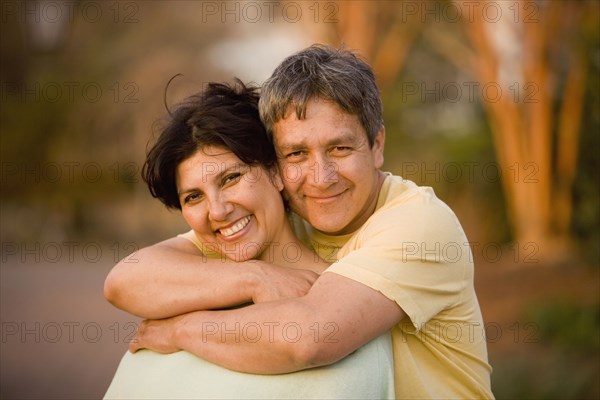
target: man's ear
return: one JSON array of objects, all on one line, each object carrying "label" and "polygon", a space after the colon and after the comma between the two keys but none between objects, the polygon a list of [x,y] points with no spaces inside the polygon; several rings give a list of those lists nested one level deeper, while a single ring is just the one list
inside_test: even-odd
[{"label": "man's ear", "polygon": [[279,171],[279,169],[275,166],[276,167],[269,168],[270,179],[273,184],[280,192],[283,191],[284,187]]},{"label": "man's ear", "polygon": [[371,150],[373,155],[374,165],[377,169],[381,168],[384,162],[384,156],[385,134],[385,128],[383,125],[375,137],[373,145]]}]

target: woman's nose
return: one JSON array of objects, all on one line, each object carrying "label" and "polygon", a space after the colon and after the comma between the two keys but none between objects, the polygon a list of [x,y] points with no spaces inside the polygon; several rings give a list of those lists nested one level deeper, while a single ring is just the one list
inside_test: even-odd
[{"label": "woman's nose", "polygon": [[233,211],[233,204],[226,198],[228,197],[221,192],[209,199],[209,219],[216,221],[222,221],[226,220],[228,215]]}]

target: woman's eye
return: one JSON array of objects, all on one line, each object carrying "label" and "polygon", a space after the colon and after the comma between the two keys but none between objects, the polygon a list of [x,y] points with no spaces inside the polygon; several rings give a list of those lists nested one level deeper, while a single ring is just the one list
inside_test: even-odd
[{"label": "woman's eye", "polygon": [[238,181],[242,174],[240,173],[233,173],[225,176],[223,180],[223,184],[225,184]]},{"label": "woman's eye", "polygon": [[195,202],[201,199],[201,197],[200,193],[192,193],[184,197],[184,204],[187,204],[191,202]]}]

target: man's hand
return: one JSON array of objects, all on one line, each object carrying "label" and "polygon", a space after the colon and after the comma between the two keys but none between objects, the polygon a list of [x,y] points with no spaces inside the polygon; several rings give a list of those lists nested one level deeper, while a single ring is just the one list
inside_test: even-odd
[{"label": "man's hand", "polygon": [[251,295],[253,303],[259,303],[277,300],[304,296],[308,292],[319,275],[312,271],[278,266],[260,261],[254,261],[258,275],[253,286]]},{"label": "man's hand", "polygon": [[139,325],[135,337],[129,344],[129,350],[133,353],[144,348],[152,350],[159,353],[168,354],[181,350],[175,346],[173,338],[175,331],[175,325],[180,316],[170,318],[158,320],[144,320]]}]

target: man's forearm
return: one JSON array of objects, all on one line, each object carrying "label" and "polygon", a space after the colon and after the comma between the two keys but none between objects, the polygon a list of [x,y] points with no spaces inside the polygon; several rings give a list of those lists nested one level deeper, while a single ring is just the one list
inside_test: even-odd
[{"label": "man's forearm", "polygon": [[219,365],[238,371],[263,374],[285,373],[336,362],[375,337],[388,330],[402,318],[403,313],[397,304],[376,291],[359,283],[335,274],[327,273],[320,277],[307,295],[302,297],[262,303],[235,310],[194,312],[165,320],[149,320],[141,323],[135,339],[130,345],[130,350],[135,351],[142,348],[146,348],[165,353],[186,350]]},{"label": "man's forearm", "polygon": [[321,321],[312,310],[300,301],[292,300],[283,300],[279,306],[274,302],[259,304],[238,310],[194,312],[177,318],[172,327],[173,336],[172,341],[177,348],[188,351],[202,358],[230,369],[248,373],[265,374],[281,374],[333,363],[349,353],[351,349],[341,353],[338,348],[341,344],[337,335],[338,327],[336,321]]}]

